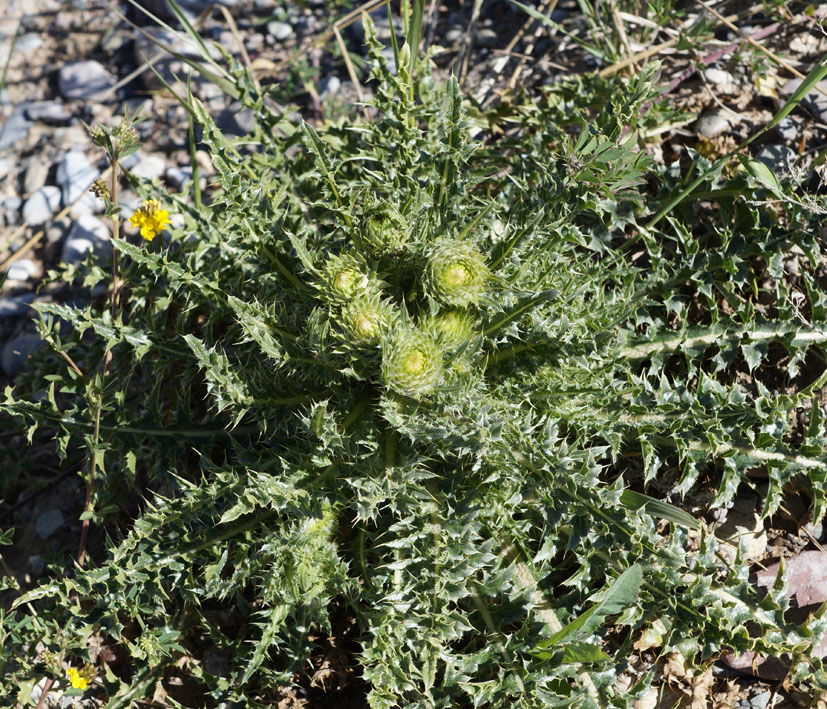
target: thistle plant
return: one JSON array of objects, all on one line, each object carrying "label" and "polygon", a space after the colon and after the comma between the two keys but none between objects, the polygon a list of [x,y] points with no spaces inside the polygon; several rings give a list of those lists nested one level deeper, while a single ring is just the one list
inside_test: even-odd
[{"label": "thistle plant", "polygon": [[[273,110],[236,66],[240,93],[256,113],[255,150],[241,156],[194,98],[191,105],[217,170],[215,192],[200,208],[171,197],[183,219],[163,251],[116,240],[123,268],[122,318],[89,306],[37,305],[56,351],[39,353],[1,408],[29,427],[50,430],[68,454],[97,431],[103,456],[88,517],[109,532],[109,545],[91,563],[16,596],[3,616],[0,674],[24,693],[46,671],[45,652],[57,653],[75,668],[90,660],[90,638],[103,638],[130,659],[114,665],[98,656],[96,695],[116,707],[151,696],[158,681],[187,680],[213,705],[273,706],[284,684],[305,683],[320,640],[354,623],[351,651],[365,681],[370,707],[629,707],[648,688],[658,656],[680,651],[691,665],[707,665],[726,650],[791,655],[792,677],[818,685],[824,668],[806,653],[826,625],[820,618],[798,628],[785,620],[781,584],[759,600],[742,563],[723,565],[706,521],[680,508],[682,497],[700,490],[725,507],[758,466],[765,473],[764,514],[774,514],[791,484],[810,495],[814,520],[825,510],[824,413],[814,395],[824,386],[827,303],[813,269],[786,272],[783,259],[792,243],[815,265],[822,254],[818,216],[792,200],[781,222],[766,211],[766,183],[750,175],[707,174],[703,201],[679,200],[658,229],[643,222],[684,188],[678,166],[656,166],[637,137],[640,122],[663,110],[651,74],[550,88],[541,99],[506,116],[520,130],[474,142],[458,83],[431,78],[426,61],[402,47],[395,75],[388,71],[369,18],[364,18],[376,86],[373,122],[304,124]],[[93,367],[111,354],[109,387],[93,389],[60,353]],[[636,674],[628,659],[645,636],[644,670]],[[85,283],[107,282],[108,274],[91,264]],[[584,108],[586,97],[608,107],[595,117]],[[98,420],[89,413],[92,396],[104,397]],[[57,318],[74,326],[61,336]]]}]

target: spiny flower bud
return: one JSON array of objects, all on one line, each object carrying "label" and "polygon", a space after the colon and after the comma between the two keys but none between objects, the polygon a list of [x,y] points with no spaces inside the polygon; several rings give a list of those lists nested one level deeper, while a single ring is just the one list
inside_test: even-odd
[{"label": "spiny flower bud", "polygon": [[430,392],[439,381],[443,363],[443,354],[434,337],[429,334],[413,329],[401,329],[386,347],[383,360],[383,376],[385,384],[394,391],[402,395],[414,398],[418,398]]},{"label": "spiny flower bud", "polygon": [[92,182],[90,189],[97,198],[103,201],[108,200],[110,196],[109,189],[105,181],[100,176]]},{"label": "spiny flower bud", "polygon": [[368,293],[376,289],[375,278],[371,279],[366,264],[359,259],[349,255],[337,255],[329,258],[323,268],[321,289],[335,301],[349,302],[360,295]]},{"label": "spiny flower bud", "polygon": [[366,250],[377,255],[383,255],[399,251],[407,241],[409,236],[408,225],[396,209],[389,205],[380,204],[373,207],[364,214],[362,222],[361,235],[362,242]]},{"label": "spiny flower bud", "polygon": [[467,312],[456,310],[449,310],[434,316],[430,316],[423,322],[423,329],[434,334],[442,344],[448,347],[456,347],[468,341],[474,334],[475,321]]},{"label": "spiny flower bud", "polygon": [[427,268],[427,277],[432,294],[440,301],[450,306],[463,307],[476,304],[484,291],[489,272],[482,255],[474,245],[468,242],[450,241],[439,245],[432,251]]},{"label": "spiny flower bud", "polygon": [[392,322],[393,310],[388,303],[377,298],[360,297],[343,307],[342,313],[342,324],[347,335],[356,345],[374,345],[379,343]]}]

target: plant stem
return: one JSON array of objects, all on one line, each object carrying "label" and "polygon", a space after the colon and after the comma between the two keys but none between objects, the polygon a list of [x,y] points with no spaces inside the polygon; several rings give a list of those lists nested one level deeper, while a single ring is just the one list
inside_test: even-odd
[{"label": "plant stem", "polygon": [[[118,171],[119,147],[115,145],[111,157],[112,171],[110,192],[113,209],[112,217],[113,227],[113,284],[110,311],[111,320],[114,324],[117,305],[119,284],[118,275],[118,257],[117,240],[119,236],[119,226],[120,218],[118,210]],[[88,512],[92,503],[97,461],[97,448],[99,440],[101,414],[103,403],[103,386],[112,357],[112,349],[108,346],[104,354],[103,369],[100,381],[100,387],[95,404],[94,419],[93,446],[90,457],[90,466],[87,484],[84,512]],[[82,568],[85,562],[85,552],[90,522],[90,518],[84,518],[82,523],[77,560],[78,565]]]}]

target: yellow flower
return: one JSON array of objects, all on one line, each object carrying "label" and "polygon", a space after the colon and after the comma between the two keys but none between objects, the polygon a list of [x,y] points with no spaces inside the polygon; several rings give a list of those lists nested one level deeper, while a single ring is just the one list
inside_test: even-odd
[{"label": "yellow flower", "polygon": [[140,227],[140,233],[143,238],[148,241],[152,241],[156,234],[162,232],[170,222],[168,211],[161,208],[160,203],[155,199],[143,201],[139,210],[135,212],[130,219],[133,226]]},{"label": "yellow flower", "polygon": [[75,668],[69,668],[66,673],[73,689],[78,689],[85,690],[88,685],[88,679],[82,675],[80,671]]}]

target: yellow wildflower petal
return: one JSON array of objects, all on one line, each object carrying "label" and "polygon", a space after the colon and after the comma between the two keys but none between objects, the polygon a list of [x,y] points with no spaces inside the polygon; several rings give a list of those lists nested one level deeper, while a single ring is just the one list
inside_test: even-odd
[{"label": "yellow wildflower petal", "polygon": [[86,678],[82,676],[76,668],[69,668],[66,672],[68,678],[73,689],[79,689],[84,690],[88,687],[88,682]]}]

